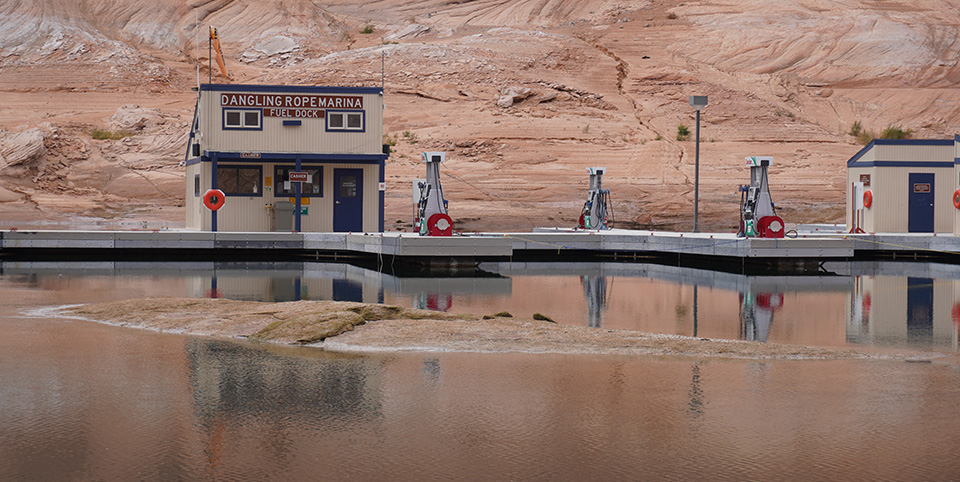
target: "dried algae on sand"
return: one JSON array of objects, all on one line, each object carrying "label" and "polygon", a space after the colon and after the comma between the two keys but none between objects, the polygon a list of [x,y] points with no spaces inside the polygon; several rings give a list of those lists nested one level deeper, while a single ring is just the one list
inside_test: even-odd
[{"label": "dried algae on sand", "polygon": [[324,348],[345,351],[443,351],[561,353],[630,355],[658,355],[766,359],[909,359],[918,357],[917,353],[881,353],[857,349],[832,349],[731,340],[715,340],[558,324],[552,321],[512,317],[461,315],[387,305],[329,301],[302,301],[278,303],[213,299],[170,298],[149,298],[83,305],[63,308],[62,313],[117,325],[190,334],[249,338],[256,341],[292,344],[318,344]]}]

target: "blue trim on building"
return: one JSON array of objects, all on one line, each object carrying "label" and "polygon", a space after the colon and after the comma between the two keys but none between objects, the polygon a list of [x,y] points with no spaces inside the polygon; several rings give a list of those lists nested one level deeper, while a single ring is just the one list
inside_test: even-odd
[{"label": "blue trim on building", "polygon": [[228,161],[232,163],[243,162],[251,162],[255,163],[296,161],[298,157],[305,163],[329,163],[334,162],[364,164],[374,164],[383,163],[389,155],[382,154],[347,154],[271,153],[264,152],[258,153],[260,158],[242,158],[240,152],[206,151],[201,162],[210,162],[211,157],[216,156],[222,161]]},{"label": "blue trim on building", "polygon": [[907,167],[930,168],[953,168],[955,165],[955,161],[919,161],[915,162],[911,161],[871,161],[869,162],[861,162],[849,167]]},{"label": "blue trim on building", "polygon": [[301,126],[302,124],[301,120],[283,120],[282,123],[283,126]]},{"label": "blue trim on building", "polygon": [[960,141],[960,136],[955,136],[954,140],[930,139],[874,139],[847,161],[847,167],[874,167],[878,166],[895,167],[953,167],[953,164],[948,161],[921,161],[917,162],[907,161],[883,161],[859,162],[857,161],[875,146],[881,145],[888,146],[951,146]]},{"label": "blue trim on building", "polygon": [[[378,184],[379,198],[379,218],[378,229],[380,233],[384,233],[385,205],[385,190],[380,190]],[[381,183],[385,182],[385,164],[386,156],[383,157],[385,158],[380,161],[379,178],[379,182]]]},{"label": "blue trim on building", "polygon": [[[191,158],[187,160],[186,159],[185,166],[191,166],[199,163],[204,162],[204,158],[200,157],[196,157],[198,158]],[[205,162],[209,162],[209,158],[207,158]]]},{"label": "blue trim on building", "polygon": [[318,93],[341,94],[382,94],[383,90],[379,87],[350,87],[316,86],[276,85],[255,85],[233,84],[203,84],[199,87],[201,91],[225,92],[260,92],[283,93]]}]

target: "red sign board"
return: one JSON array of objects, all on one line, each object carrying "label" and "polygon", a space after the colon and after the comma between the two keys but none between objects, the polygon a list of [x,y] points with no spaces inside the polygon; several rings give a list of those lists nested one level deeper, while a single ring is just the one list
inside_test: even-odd
[{"label": "red sign board", "polygon": [[865,187],[869,187],[871,182],[871,175],[869,174],[860,174],[859,178]]},{"label": "red sign board", "polygon": [[914,186],[914,192],[917,193],[929,193],[931,190],[931,185],[928,183],[915,183]]},{"label": "red sign board", "polygon": [[264,108],[263,113],[264,117],[279,117],[302,118],[324,118],[325,112],[324,110],[316,109],[303,109],[281,108]]},{"label": "red sign board", "polygon": [[221,93],[221,107],[253,107],[276,108],[313,109],[363,109],[363,96],[333,96],[329,95],[275,94],[228,93]]},{"label": "red sign board", "polygon": [[298,172],[294,171],[289,173],[289,182],[307,182],[308,178],[308,172]]}]

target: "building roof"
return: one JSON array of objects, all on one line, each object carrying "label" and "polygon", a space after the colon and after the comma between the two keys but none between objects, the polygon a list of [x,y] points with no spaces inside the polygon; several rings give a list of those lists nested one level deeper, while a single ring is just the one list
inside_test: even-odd
[{"label": "building roof", "polygon": [[381,94],[384,90],[380,87],[316,86],[294,85],[262,85],[240,84],[201,84],[200,91],[224,92],[271,92],[294,93],[313,93],[364,94]]},{"label": "building roof", "polygon": [[937,139],[874,139],[847,161],[847,167],[903,166],[932,167],[953,167],[955,161],[932,161],[928,160],[906,161],[884,161],[858,162],[865,154],[877,146],[905,146],[912,147],[931,146],[942,147],[953,146],[960,141],[960,135],[951,140]]}]

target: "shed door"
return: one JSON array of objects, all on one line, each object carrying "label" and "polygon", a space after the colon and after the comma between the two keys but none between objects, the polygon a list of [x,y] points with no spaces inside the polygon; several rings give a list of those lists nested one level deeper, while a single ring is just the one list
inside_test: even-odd
[{"label": "shed door", "polygon": [[335,232],[362,232],[363,221],[362,217],[363,211],[363,169],[334,169],[334,201],[333,228]]},{"label": "shed door", "polygon": [[908,192],[909,200],[908,223],[908,232],[934,232],[934,174],[930,173],[909,173],[909,179]]}]

